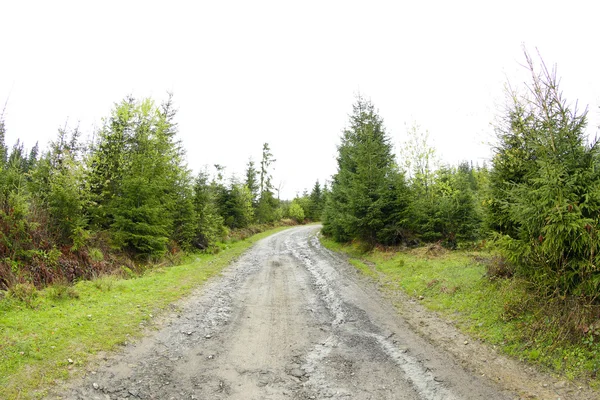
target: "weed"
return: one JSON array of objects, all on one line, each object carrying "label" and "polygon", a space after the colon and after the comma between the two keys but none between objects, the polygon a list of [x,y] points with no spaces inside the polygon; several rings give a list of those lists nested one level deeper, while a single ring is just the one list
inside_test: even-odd
[{"label": "weed", "polygon": [[38,294],[37,290],[33,284],[29,283],[19,283],[9,288],[8,293],[8,297],[14,299],[23,303],[28,307],[33,309],[37,307],[38,301]]},{"label": "weed", "polygon": [[88,252],[90,259],[94,262],[99,262],[104,261],[104,255],[102,251],[98,248],[90,248]]},{"label": "weed", "polygon": [[79,299],[79,294],[77,290],[72,286],[70,286],[64,283],[56,283],[48,288],[46,291],[46,296],[52,300],[75,299]]},{"label": "weed", "polygon": [[121,271],[122,276],[126,279],[131,279],[135,277],[136,275],[131,268],[128,267],[124,265],[122,265],[120,269]]},{"label": "weed", "polygon": [[93,286],[97,289],[103,292],[111,291],[114,288],[118,281],[118,278],[114,276],[110,275],[104,275],[104,276],[97,278],[92,281]]},{"label": "weed", "polygon": [[479,260],[483,262],[486,267],[486,275],[490,280],[497,279],[504,279],[513,277],[515,270],[514,266],[502,257],[498,256],[494,256],[490,258],[480,258]]}]

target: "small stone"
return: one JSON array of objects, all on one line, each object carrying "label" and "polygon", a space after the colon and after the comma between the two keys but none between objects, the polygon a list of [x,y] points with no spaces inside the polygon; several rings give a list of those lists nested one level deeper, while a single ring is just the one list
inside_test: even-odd
[{"label": "small stone", "polygon": [[420,300],[423,300],[424,298],[425,297],[421,295],[417,298]]},{"label": "small stone", "polygon": [[464,341],[464,345],[468,345],[470,343],[468,341]]},{"label": "small stone", "polygon": [[212,336],[209,334],[208,334],[204,336],[206,339],[210,339]]},{"label": "small stone", "polygon": [[210,359],[214,359],[214,355],[210,355],[206,358]]},{"label": "small stone", "polygon": [[192,335],[193,332],[191,331],[189,331],[185,333],[189,336]]},{"label": "small stone", "polygon": [[100,388],[98,383],[94,382],[92,385],[95,390],[99,390],[99,388]]},{"label": "small stone", "polygon": [[73,360],[69,358],[68,360],[67,360],[69,364],[73,364],[75,362]]},{"label": "small stone", "polygon": [[299,368],[294,368],[290,370],[290,375],[295,376],[293,377],[299,378],[303,377],[306,373],[302,370]]}]

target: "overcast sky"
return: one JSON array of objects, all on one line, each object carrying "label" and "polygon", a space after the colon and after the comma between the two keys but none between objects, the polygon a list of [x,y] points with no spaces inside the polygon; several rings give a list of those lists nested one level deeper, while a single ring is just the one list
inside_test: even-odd
[{"label": "overcast sky", "polygon": [[358,91],[371,100],[379,110],[397,151],[406,136],[406,126],[416,123],[430,132],[431,140],[444,162],[467,160],[479,162],[489,157],[493,117],[503,110],[505,81],[517,87],[524,79],[522,44],[534,54],[537,47],[548,65],[556,64],[566,99],[579,102],[580,108],[589,107],[590,135],[595,134],[599,123],[600,77],[598,18],[600,7],[597,1],[324,1],[57,1],[0,1],[0,103],[6,102],[7,144],[12,145],[19,137],[29,149],[38,140],[42,147],[55,138],[58,127],[68,123],[91,135],[114,105],[130,93],[137,98],[154,97],[159,103],[172,90],[177,107],[180,136],[187,149],[188,165],[195,171],[217,163],[227,166],[226,172],[241,175],[250,156],[258,163],[263,142],[270,143],[275,159],[274,183],[283,187],[282,197],[289,198],[336,173],[336,147]]}]

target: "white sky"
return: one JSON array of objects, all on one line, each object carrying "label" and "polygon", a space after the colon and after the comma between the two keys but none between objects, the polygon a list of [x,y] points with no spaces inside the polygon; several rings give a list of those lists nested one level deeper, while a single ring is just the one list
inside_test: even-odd
[{"label": "white sky", "polygon": [[150,96],[159,101],[171,90],[177,106],[180,135],[187,149],[189,167],[197,172],[203,165],[224,164],[227,172],[241,175],[250,156],[258,163],[263,142],[269,142],[275,157],[274,184],[282,183],[282,198],[289,198],[336,173],[336,148],[358,90],[375,104],[397,149],[406,135],[406,126],[416,122],[427,130],[442,160],[452,163],[462,160],[480,161],[490,156],[493,116],[502,110],[504,84],[508,78],[517,87],[524,79],[522,43],[534,54],[537,47],[548,65],[557,64],[566,98],[589,108],[590,134],[595,134],[600,120],[600,61],[598,23],[600,4],[595,1],[338,1],[57,1],[0,1],[0,103],[8,102],[5,114],[8,145],[20,138],[29,149],[38,140],[42,147],[55,138],[58,126],[78,124],[85,134],[91,134],[114,105],[130,93],[137,98]]}]

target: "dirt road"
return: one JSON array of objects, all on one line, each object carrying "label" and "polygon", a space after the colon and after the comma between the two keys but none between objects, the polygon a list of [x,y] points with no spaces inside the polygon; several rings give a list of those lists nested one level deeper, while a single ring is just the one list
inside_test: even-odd
[{"label": "dirt road", "polygon": [[323,248],[316,237],[319,227],[307,226],[280,232],[258,243],[219,277],[206,285],[182,305],[178,312],[157,332],[129,348],[62,395],[70,399],[402,399],[512,399],[514,395],[500,390],[485,379],[468,373],[449,355],[412,332],[394,308],[373,289],[361,284],[353,268],[340,257]]}]

